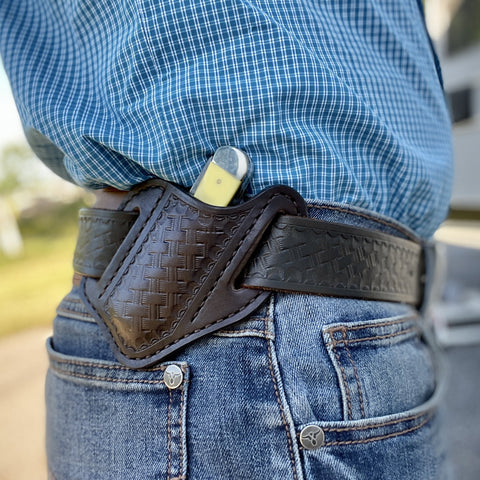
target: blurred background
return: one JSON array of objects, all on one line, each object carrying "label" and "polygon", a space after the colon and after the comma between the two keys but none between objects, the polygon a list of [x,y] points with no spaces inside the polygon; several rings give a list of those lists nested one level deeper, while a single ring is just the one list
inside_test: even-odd
[{"label": "blurred background", "polygon": [[[92,198],[80,189],[56,177],[33,155],[26,143],[5,73],[0,65],[0,359],[3,368],[0,372],[0,480],[45,479],[43,386],[47,363],[44,347],[56,306],[68,288],[73,272],[70,266],[75,242],[78,207],[91,204]],[[425,6],[428,28],[441,60],[447,97],[450,106],[454,137],[455,161],[455,176],[450,215],[436,235],[439,258],[433,302],[428,314],[434,324],[436,333],[445,350],[450,373],[447,392],[449,442],[454,462],[454,479],[477,480],[480,476],[480,377],[479,373],[480,363],[480,0],[425,0]],[[18,355],[19,344],[27,354]]]}]

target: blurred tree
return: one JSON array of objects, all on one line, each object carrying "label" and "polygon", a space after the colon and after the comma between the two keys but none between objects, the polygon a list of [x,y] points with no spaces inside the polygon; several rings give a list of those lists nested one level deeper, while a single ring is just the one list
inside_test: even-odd
[{"label": "blurred tree", "polygon": [[0,153],[0,248],[6,256],[13,257],[19,255],[23,249],[23,244],[15,212],[11,198],[11,195],[20,188],[23,182],[24,174],[29,168],[28,162],[31,161],[33,155],[27,144],[11,144],[3,148]]},{"label": "blurred tree", "polygon": [[480,44],[480,0],[463,0],[452,20],[448,34],[448,49],[450,53],[458,52],[476,44]]},{"label": "blurred tree", "polygon": [[28,163],[32,160],[33,154],[27,144],[21,143],[19,144],[10,144],[4,147],[0,152],[0,195],[4,196],[10,194],[20,187],[23,182],[23,174],[30,169]]}]

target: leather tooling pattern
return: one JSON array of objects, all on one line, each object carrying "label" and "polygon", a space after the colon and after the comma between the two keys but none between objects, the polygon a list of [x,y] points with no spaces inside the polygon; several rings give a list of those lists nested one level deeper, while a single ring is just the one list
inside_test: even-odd
[{"label": "leather tooling pattern", "polygon": [[189,309],[196,294],[204,283],[223,250],[226,242],[245,218],[245,214],[226,216],[209,216],[183,202],[177,197],[171,196],[165,207],[165,211],[159,216],[137,254],[123,273],[115,291],[107,298],[106,309],[119,334],[124,340],[128,339],[130,346],[138,351],[171,334]]},{"label": "leather tooling pattern", "polygon": [[83,279],[84,299],[99,324],[111,340],[118,359],[128,366],[142,368],[152,365],[170,353],[201,336],[220,329],[247,316],[267,298],[269,292],[237,287],[235,281],[270,225],[279,214],[306,215],[306,207],[301,197],[292,189],[283,186],[271,187],[243,204],[232,207],[215,207],[202,203],[179,189],[160,179],[146,183],[131,192],[121,207],[128,211],[138,211],[138,219],[135,223],[99,280],[88,278]]},{"label": "leather tooling pattern", "polygon": [[244,285],[253,287],[257,285],[285,291],[297,291],[328,295],[349,296],[383,300],[402,301],[409,303],[418,303],[421,299],[422,290],[420,282],[416,280],[421,278],[420,245],[410,241],[348,226],[323,222],[319,222],[314,229],[310,223],[299,217],[280,217],[272,228],[267,242],[262,245],[248,267],[244,281]]}]

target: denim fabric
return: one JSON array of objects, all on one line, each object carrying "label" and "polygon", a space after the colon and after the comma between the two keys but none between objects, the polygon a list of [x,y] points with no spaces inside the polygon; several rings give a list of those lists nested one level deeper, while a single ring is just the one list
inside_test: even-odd
[{"label": "denim fabric", "polygon": [[[293,479],[414,479],[449,479],[439,405],[441,377],[432,350],[427,341],[423,321],[412,307],[400,304],[303,295],[275,294],[248,319],[191,344],[164,363],[145,371],[129,370],[116,362],[106,341],[80,301],[75,288],[61,303],[54,324],[54,336],[47,342],[51,365],[47,380],[47,442],[50,477],[59,480],[132,480]],[[331,205],[310,210],[312,216],[362,225],[400,235],[410,235],[385,219],[375,218],[366,213]],[[319,426],[324,432],[324,444],[312,450],[302,447],[300,433],[305,426]],[[163,380],[165,369],[172,364],[177,365],[183,373],[183,382],[176,389],[168,389]]]}]

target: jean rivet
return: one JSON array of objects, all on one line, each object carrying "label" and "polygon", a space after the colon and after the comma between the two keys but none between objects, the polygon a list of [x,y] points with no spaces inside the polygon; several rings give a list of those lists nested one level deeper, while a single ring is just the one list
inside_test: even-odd
[{"label": "jean rivet", "polygon": [[310,425],[304,428],[303,428],[300,434],[300,442],[303,447],[308,450],[314,450],[320,448],[324,443],[324,439],[325,439],[323,430],[319,427],[315,425]]},{"label": "jean rivet", "polygon": [[166,386],[170,389],[176,389],[182,384],[183,380],[183,373],[181,369],[176,365],[169,365],[166,369],[164,373],[163,380]]}]

